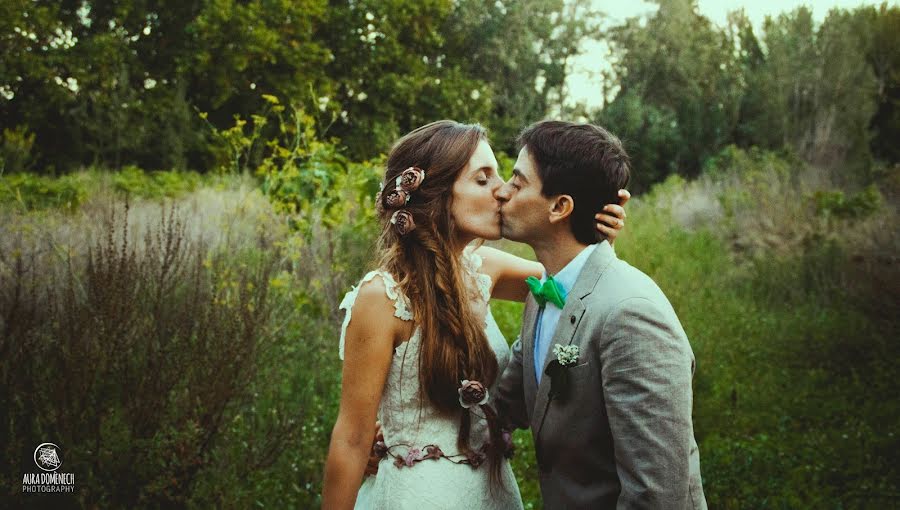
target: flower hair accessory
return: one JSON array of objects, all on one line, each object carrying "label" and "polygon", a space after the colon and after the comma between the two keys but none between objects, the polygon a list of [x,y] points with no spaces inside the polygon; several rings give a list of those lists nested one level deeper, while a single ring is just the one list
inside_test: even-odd
[{"label": "flower hair accessory", "polygon": [[409,167],[400,174],[395,180],[395,186],[404,191],[410,193],[416,191],[424,180],[425,178],[425,171],[417,167]]},{"label": "flower hair accessory", "polygon": [[402,236],[407,234],[416,228],[416,226],[411,213],[408,210],[402,209],[394,212],[390,220],[390,221],[395,227],[400,235]]},{"label": "flower hair accessory", "polygon": [[461,383],[461,387],[458,389],[460,405],[464,408],[468,409],[474,406],[479,406],[484,404],[488,401],[489,397],[487,389],[478,381],[463,380]]},{"label": "flower hair accessory", "polygon": [[386,206],[391,209],[397,209],[406,205],[411,198],[409,194],[401,189],[395,189],[383,195],[383,200]]},{"label": "flower hair accessory", "polygon": [[380,190],[376,196],[376,209],[380,215],[389,210],[396,210],[391,216],[390,221],[401,236],[405,235],[414,230],[416,226],[411,212],[403,208],[409,203],[412,193],[419,189],[425,178],[425,171],[420,168],[413,166],[407,168],[394,179],[394,189],[386,190],[383,182],[380,186]]}]

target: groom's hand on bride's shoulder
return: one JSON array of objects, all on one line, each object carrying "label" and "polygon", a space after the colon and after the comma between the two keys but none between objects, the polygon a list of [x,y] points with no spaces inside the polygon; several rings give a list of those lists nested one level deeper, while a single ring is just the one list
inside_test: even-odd
[{"label": "groom's hand on bride's shoulder", "polygon": [[630,193],[626,190],[622,189],[617,192],[620,200],[618,204],[608,204],[604,206],[603,211],[595,215],[597,222],[596,229],[607,237],[611,245],[618,236],[620,230],[624,228],[626,215],[624,207],[627,202],[631,197]]},{"label": "groom's hand on bride's shoulder", "polygon": [[380,422],[376,421],[375,435],[373,439],[372,446],[364,474],[373,476],[377,475],[379,462],[380,462],[381,458],[376,452],[376,443],[385,441],[382,431]]}]

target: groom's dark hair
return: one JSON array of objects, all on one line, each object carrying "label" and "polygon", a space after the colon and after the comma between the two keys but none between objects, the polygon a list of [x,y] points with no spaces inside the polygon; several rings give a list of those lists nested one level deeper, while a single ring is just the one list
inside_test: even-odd
[{"label": "groom's dark hair", "polygon": [[542,183],[542,195],[546,197],[564,194],[573,197],[574,205],[570,223],[573,234],[580,243],[589,244],[604,240],[606,236],[596,230],[595,216],[607,204],[618,203],[618,190],[626,187],[630,178],[630,165],[629,158],[619,139],[597,125],[548,120],[535,123],[525,129],[517,139],[518,146],[527,148]]}]

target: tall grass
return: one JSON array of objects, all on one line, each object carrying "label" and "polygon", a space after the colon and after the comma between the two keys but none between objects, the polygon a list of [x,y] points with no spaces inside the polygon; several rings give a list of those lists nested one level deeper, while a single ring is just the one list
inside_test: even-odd
[{"label": "tall grass", "polygon": [[[891,204],[879,204],[868,213],[836,217],[816,206],[817,193],[835,192],[827,187],[798,192],[809,181],[795,175],[794,181],[780,179],[782,172],[758,166],[755,173],[744,171],[729,173],[726,179],[704,179],[689,183],[674,178],[634,202],[629,215],[629,230],[616,246],[619,256],[652,276],[671,300],[689,336],[697,358],[695,385],[695,429],[701,449],[701,467],[711,508],[882,508],[896,503],[898,473],[889,453],[898,447],[894,431],[900,411],[889,387],[896,378],[897,340],[897,269],[884,248],[897,245],[897,215]],[[682,214],[694,200],[707,205],[705,220],[692,213],[688,222]],[[746,192],[755,192],[746,202]]]},{"label": "tall grass", "polygon": [[[204,186],[162,202],[143,200],[127,202],[120,190],[100,187],[76,208],[26,210],[13,204],[0,212],[0,365],[0,449],[6,458],[21,460],[3,465],[3,475],[11,480],[35,469],[29,455],[37,443],[50,440],[64,448],[66,469],[77,474],[76,495],[21,494],[15,485],[7,485],[2,498],[18,505],[66,504],[83,507],[187,507],[312,506],[318,497],[318,485],[312,483],[319,475],[338,378],[334,319],[310,282],[328,272],[314,272],[310,266],[324,265],[316,252],[292,239],[286,220],[247,179],[232,178],[215,187]],[[366,252],[361,247],[347,251],[358,255]]]}]

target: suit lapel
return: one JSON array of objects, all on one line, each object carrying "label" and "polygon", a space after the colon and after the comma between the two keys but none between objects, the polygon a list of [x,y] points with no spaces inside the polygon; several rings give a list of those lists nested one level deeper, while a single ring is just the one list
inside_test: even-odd
[{"label": "suit lapel", "polygon": [[532,294],[530,292],[526,299],[521,332],[522,351],[523,361],[523,376],[524,395],[529,416],[533,416],[533,406],[537,389],[537,384],[535,379],[534,362],[534,354],[536,319],[539,308]]},{"label": "suit lapel", "polygon": [[[552,361],[552,349],[555,344],[569,345],[573,342],[586,309],[583,300],[593,292],[603,273],[616,258],[614,251],[606,241],[598,245],[585,264],[573,288],[569,293],[551,342],[548,346],[548,352],[542,370],[546,370],[547,365]],[[534,403],[531,426],[535,437],[540,433],[549,404],[550,377],[543,373]],[[532,335],[531,341],[532,357],[531,366],[533,366],[534,325],[531,329]],[[532,372],[532,385],[534,382],[534,372]]]}]

